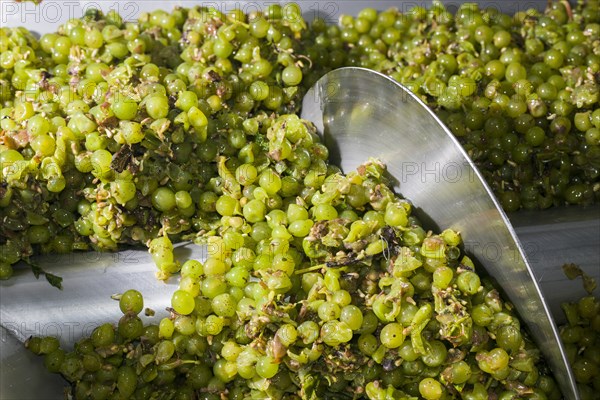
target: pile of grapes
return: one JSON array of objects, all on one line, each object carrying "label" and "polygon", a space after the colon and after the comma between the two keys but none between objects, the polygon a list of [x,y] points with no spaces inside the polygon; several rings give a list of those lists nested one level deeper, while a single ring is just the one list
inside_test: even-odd
[{"label": "pile of grapes", "polygon": [[[373,160],[344,176],[333,168],[323,175],[318,189],[312,188],[309,202],[300,195],[284,196],[284,207],[270,210],[256,197],[280,192],[282,184],[274,169],[285,178],[295,173],[294,162],[280,150],[289,146],[306,150],[313,160],[320,160],[320,145],[307,123],[290,114],[278,118],[267,132],[268,158],[268,166],[242,185],[231,173],[224,172],[224,193],[216,202],[217,211],[222,215],[220,228],[206,236],[209,257],[203,262],[188,260],[182,265],[179,286],[171,298],[170,315],[155,325],[145,325],[138,315],[144,308],[142,295],[133,289],[122,294],[118,303],[124,314],[116,326],[104,323],[67,354],[54,338],[31,338],[26,346],[43,357],[48,370],[62,374],[72,385],[72,394],[78,399],[284,399],[289,400],[346,399],[470,399],[509,398],[560,399],[560,392],[540,353],[523,331],[511,304],[502,300],[497,290],[479,276],[474,263],[460,251],[461,236],[450,228],[438,234],[425,231],[412,213],[411,203],[394,195],[386,184],[384,166]],[[170,271],[176,263],[169,238],[163,237],[151,241],[150,250],[161,271]]]},{"label": "pile of grapes", "polygon": [[343,15],[338,26],[331,26],[316,36],[314,43],[330,52],[330,66],[351,65],[367,67],[383,72],[406,86],[424,100],[448,126],[477,165],[507,211],[515,211],[522,207],[526,209],[540,209],[567,204],[592,204],[600,197],[600,14],[597,1],[580,1],[574,10],[566,2],[551,2],[544,13],[524,9],[512,17],[493,10],[481,11],[476,4],[463,4],[453,16],[440,4],[435,4],[428,10],[416,7],[403,16],[393,10],[378,13],[366,8],[355,18]]},{"label": "pile of grapes", "polygon": [[[116,250],[119,244],[139,244],[165,234],[179,240],[183,236],[212,229],[211,224],[220,218],[214,207],[224,180],[217,161],[221,156],[232,175],[241,164],[261,162],[256,138],[276,115],[298,112],[304,91],[328,70],[343,66],[362,66],[381,71],[409,87],[437,112],[459,139],[484,174],[506,210],[545,208],[554,205],[595,203],[600,195],[600,119],[598,75],[600,71],[600,14],[597,0],[588,0],[572,8],[562,2],[551,3],[544,13],[526,9],[513,17],[465,3],[453,15],[437,2],[428,10],[416,6],[404,14],[395,9],[379,12],[366,7],[356,17],[342,16],[338,27],[317,19],[307,24],[296,5],[268,7],[265,12],[245,15],[239,10],[224,14],[208,8],[177,9],[143,14],[137,22],[124,22],[117,13],[91,10],[81,19],[74,19],[38,40],[24,28],[0,28],[0,219],[0,279],[12,275],[12,264],[40,252],[66,252],[89,249]],[[305,153],[297,156],[296,169],[312,171],[311,176],[324,172],[324,165],[311,165]],[[296,176],[286,179],[285,186],[295,187],[299,182]]]}]

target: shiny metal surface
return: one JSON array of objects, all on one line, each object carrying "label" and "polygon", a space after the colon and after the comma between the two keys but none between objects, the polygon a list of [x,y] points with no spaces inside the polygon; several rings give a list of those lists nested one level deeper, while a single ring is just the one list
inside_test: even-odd
[{"label": "shiny metal surface", "polygon": [[0,399],[5,400],[51,400],[65,398],[61,395],[66,382],[59,375],[49,374],[43,365],[42,358],[37,356],[30,352],[25,350],[22,342],[15,337],[4,327],[0,326],[0,360],[2,368],[0,368]]},{"label": "shiny metal surface", "polygon": [[[138,289],[144,296],[144,306],[155,311],[154,317],[142,317],[145,322],[157,322],[168,314],[165,308],[169,306],[172,294],[177,288],[177,277],[164,282],[155,279],[156,267],[146,249],[120,251],[116,253],[78,253],[40,257],[39,263],[45,270],[63,277],[63,291],[49,285],[42,276],[38,281],[27,267],[16,269],[14,277],[7,281],[0,281],[0,400],[45,400],[64,399],[63,388],[66,383],[59,376],[48,373],[43,366],[43,359],[28,352],[21,342],[33,335],[48,335],[57,336],[64,347],[70,350],[74,343],[84,335],[89,335],[96,326],[106,322],[115,323],[122,315],[117,301],[110,296],[132,289]],[[176,246],[175,253],[180,260],[191,258],[206,259],[206,248],[188,243]]]},{"label": "shiny metal surface", "polygon": [[[508,215],[527,256],[528,261],[545,296],[545,300],[558,324],[565,324],[566,320],[560,305],[565,302],[574,301],[586,295],[581,279],[568,280],[560,267],[566,263],[573,263],[577,265],[587,274],[600,283],[600,204],[587,207],[558,207],[540,211],[522,211]],[[597,297],[600,292],[600,287],[594,293]]]},{"label": "shiny metal surface", "polygon": [[384,75],[362,68],[343,68],[331,72],[319,80],[303,100],[302,117],[315,123],[323,134],[325,143],[330,150],[331,161],[347,172],[374,156],[387,164],[389,173],[396,178],[396,191],[417,205],[416,213],[429,228],[439,230],[452,228],[461,232],[467,252],[475,258],[500,285],[516,307],[536,342],[543,352],[555,375],[565,398],[578,399],[578,393],[554,322],[512,226],[479,173],[451,133],[421,101],[402,86]]}]

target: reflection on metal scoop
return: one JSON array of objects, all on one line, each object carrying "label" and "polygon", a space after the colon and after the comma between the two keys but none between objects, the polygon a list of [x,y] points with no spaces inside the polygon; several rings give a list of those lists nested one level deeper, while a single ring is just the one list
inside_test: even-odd
[{"label": "reflection on metal scoop", "polygon": [[370,70],[350,67],[334,70],[320,79],[304,98],[301,117],[316,123],[330,152],[331,161],[347,172],[354,169],[372,156],[386,163],[389,172],[396,180],[396,191],[412,201],[417,206],[416,213],[427,227],[439,230],[450,228],[460,231],[465,243],[465,249],[501,286],[508,297],[512,301],[553,371],[566,399],[579,399],[578,392],[553,320],[512,226],[479,172],[455,138],[426,105],[413,94],[392,79]]},{"label": "reflection on metal scoop", "polygon": [[[517,308],[539,346],[544,352],[566,398],[578,399],[575,384],[553,322],[512,228],[483,180],[455,139],[425,105],[400,85],[380,74],[359,68],[345,68],[328,73],[304,98],[302,117],[315,123],[324,136],[333,161],[348,172],[372,157],[377,157],[386,163],[391,174],[397,181],[396,190],[419,206],[416,212],[426,226],[438,230],[451,227],[460,231],[465,241],[465,248],[498,281]],[[157,312],[154,321],[166,315],[165,307],[170,305],[170,298],[177,286],[175,278],[165,284],[154,278],[155,267],[146,250],[131,250],[117,253],[85,253],[43,257],[40,262],[43,268],[64,278],[64,291],[58,291],[42,279],[36,280],[29,271],[19,269],[11,280],[0,283],[0,325],[6,329],[0,328],[0,398],[20,400],[31,398],[61,399],[64,382],[55,375],[44,373],[40,358],[26,354],[20,342],[31,335],[59,335],[63,345],[71,345],[96,326],[105,322],[115,322],[120,316],[118,303],[109,297],[131,288],[140,290],[144,296],[146,305]],[[191,258],[204,259],[206,248],[188,244],[175,249],[180,259]]]}]

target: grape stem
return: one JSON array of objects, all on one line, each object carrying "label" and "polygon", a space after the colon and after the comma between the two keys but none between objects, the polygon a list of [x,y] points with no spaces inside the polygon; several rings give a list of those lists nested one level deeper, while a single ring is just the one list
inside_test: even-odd
[{"label": "grape stem", "polygon": [[315,271],[323,268],[327,268],[327,265],[325,264],[319,264],[314,266],[298,270],[297,269],[294,273],[297,275],[303,274],[309,272]]}]

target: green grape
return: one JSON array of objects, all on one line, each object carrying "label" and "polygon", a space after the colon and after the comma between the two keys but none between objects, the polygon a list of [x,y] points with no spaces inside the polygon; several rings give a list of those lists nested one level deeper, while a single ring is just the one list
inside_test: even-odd
[{"label": "green grape", "polygon": [[114,341],[115,335],[114,327],[110,324],[106,323],[94,329],[91,336],[91,339],[95,347],[102,347],[110,345]]},{"label": "green grape", "polygon": [[381,331],[380,336],[380,340],[382,344],[388,348],[396,348],[400,346],[404,341],[405,337],[403,333],[403,328],[401,324],[395,323],[390,323],[385,325]]},{"label": "green grape", "polygon": [[140,143],[145,137],[141,124],[136,122],[124,120],[119,123],[119,126],[126,143],[132,145],[130,144]]},{"label": "green grape", "polygon": [[340,316],[340,321],[346,323],[354,332],[361,328],[363,321],[363,315],[361,311],[357,306],[353,305],[347,305],[342,308]]},{"label": "green grape", "polygon": [[184,277],[189,277],[193,279],[198,279],[203,273],[203,264],[196,260],[187,260],[181,267],[181,275]]},{"label": "green grape", "polygon": [[180,314],[185,315],[189,314],[195,309],[195,304],[193,296],[189,293],[185,291],[181,290],[176,290],[172,296],[171,301],[171,305],[176,312]]},{"label": "green grape", "polygon": [[341,316],[341,310],[339,306],[335,303],[331,302],[324,302],[319,306],[318,310],[318,314],[320,319],[325,322],[337,319]]},{"label": "green grape", "polygon": [[232,317],[235,315],[236,307],[236,301],[229,293],[223,293],[216,296],[212,299],[212,308],[216,315],[226,317]]},{"label": "green grape", "polygon": [[119,300],[119,304],[121,311],[125,314],[131,312],[138,314],[142,311],[144,304],[142,294],[136,290],[130,289],[122,294]]},{"label": "green grape", "polygon": [[442,397],[443,391],[441,384],[436,380],[432,378],[425,378],[419,382],[419,391],[423,398],[430,400],[434,400],[438,399]]},{"label": "green grape", "polygon": [[271,357],[267,356],[263,356],[258,359],[256,363],[256,373],[260,376],[267,379],[271,378],[276,375],[279,369],[279,364],[274,361]]},{"label": "green grape", "polygon": [[65,352],[61,349],[57,349],[52,352],[48,353],[44,358],[44,365],[49,372],[58,373],[60,370],[65,357]]},{"label": "green grape", "polygon": [[328,220],[332,220],[337,218],[338,214],[337,210],[332,205],[324,204],[319,204],[312,209],[313,215],[316,221]]},{"label": "green grape", "polygon": [[136,372],[134,368],[130,366],[121,366],[118,371],[117,386],[120,396],[125,397],[131,396],[135,392],[137,385],[137,376]]},{"label": "green grape", "polygon": [[6,280],[11,278],[14,272],[12,267],[10,263],[0,262],[0,280]]},{"label": "green grape", "polygon": [[225,293],[227,289],[227,285],[221,277],[217,276],[209,277],[205,278],[201,285],[201,290],[202,294],[210,299],[214,298],[220,294]]},{"label": "green grape", "polygon": [[149,97],[146,101],[146,111],[150,117],[156,119],[164,118],[168,115],[169,106],[167,98],[163,96],[157,95]]},{"label": "green grape", "polygon": [[164,364],[168,362],[175,353],[175,346],[172,341],[168,340],[164,340],[159,343],[156,351],[155,362],[158,364]]},{"label": "green grape", "polygon": [[164,187],[159,187],[152,195],[152,205],[157,209],[164,212],[172,210],[176,205],[176,196],[171,189]]},{"label": "green grape", "polygon": [[290,65],[285,68],[282,72],[282,80],[286,86],[296,86],[300,84],[302,80],[303,76],[302,72],[300,68],[294,65]]},{"label": "green grape", "polygon": [[377,350],[379,346],[379,342],[375,336],[371,334],[363,334],[359,337],[358,342],[359,350],[366,355],[370,356],[374,354]]},{"label": "green grape", "polygon": [[335,347],[343,343],[349,342],[353,336],[352,331],[346,323],[333,320],[325,322],[321,328],[320,336],[324,343],[331,347]]},{"label": "green grape", "polygon": [[[188,336],[193,334],[196,330],[196,325],[195,327],[196,322],[194,318],[186,315],[180,315],[174,320],[174,324],[175,332],[180,334],[184,336]],[[172,338],[177,347],[177,343],[174,341],[178,338]]]},{"label": "green grape", "polygon": [[121,337],[127,340],[132,340],[138,338],[143,332],[143,323],[140,318],[136,315],[129,314],[125,314],[119,321],[118,326],[118,332]]},{"label": "green grape", "polygon": [[479,290],[481,286],[479,276],[473,272],[469,271],[464,272],[459,274],[457,278],[457,285],[460,290],[471,295],[476,294]]},{"label": "green grape", "polygon": [[174,325],[172,320],[167,318],[164,318],[160,321],[159,326],[159,337],[164,338],[171,338],[174,332]]},{"label": "green grape", "polygon": [[125,97],[119,97],[116,101],[112,103],[111,108],[114,114],[118,119],[123,120],[130,120],[134,119],[138,111],[138,106],[136,102],[129,98]]},{"label": "green grape", "polygon": [[264,203],[259,200],[253,199],[255,200],[250,200],[247,204],[243,206],[243,213],[244,217],[248,222],[255,223],[264,220],[266,212],[266,207]]}]

